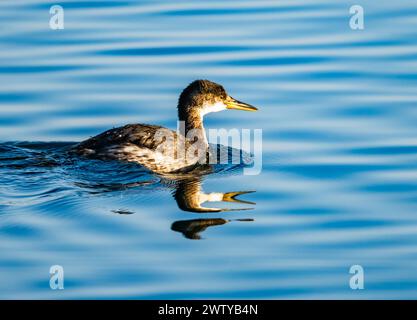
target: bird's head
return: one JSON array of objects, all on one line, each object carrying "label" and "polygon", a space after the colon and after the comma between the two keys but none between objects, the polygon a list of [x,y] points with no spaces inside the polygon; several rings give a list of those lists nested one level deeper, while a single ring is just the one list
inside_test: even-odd
[{"label": "bird's head", "polygon": [[195,80],[184,89],[180,96],[178,104],[178,110],[179,120],[185,120],[190,116],[203,116],[206,114],[213,112],[218,112],[224,110],[230,109],[250,111],[258,111],[255,107],[237,100],[228,95],[223,86],[208,80]]}]

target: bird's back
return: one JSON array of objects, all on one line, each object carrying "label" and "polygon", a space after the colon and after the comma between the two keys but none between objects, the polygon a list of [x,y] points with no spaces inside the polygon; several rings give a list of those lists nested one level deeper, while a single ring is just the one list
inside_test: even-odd
[{"label": "bird's back", "polygon": [[74,151],[79,155],[99,159],[109,159],[132,162],[138,163],[155,172],[166,173],[174,172],[195,165],[198,159],[186,159],[177,152],[177,147],[182,145],[186,149],[191,143],[184,137],[176,132],[160,126],[143,124],[130,124],[122,127],[110,129],[100,134],[82,142],[75,147]]}]

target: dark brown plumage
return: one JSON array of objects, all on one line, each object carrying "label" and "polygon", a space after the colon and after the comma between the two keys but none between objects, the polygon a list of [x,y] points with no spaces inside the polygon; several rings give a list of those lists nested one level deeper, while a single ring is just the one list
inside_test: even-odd
[{"label": "dark brown plumage", "polygon": [[172,148],[178,145],[183,146],[188,149],[192,143],[176,132],[160,126],[140,124],[130,124],[125,126],[108,130],[77,145],[74,151],[79,155],[94,159],[111,160],[117,160],[131,162],[136,162],[155,172],[166,173],[175,172],[182,169],[194,166],[197,160],[189,161],[181,155],[176,154],[174,150],[161,150],[164,151],[174,151],[173,157],[165,157],[163,161],[156,161],[156,157],[153,156],[164,141],[164,137],[173,137],[172,144]]}]

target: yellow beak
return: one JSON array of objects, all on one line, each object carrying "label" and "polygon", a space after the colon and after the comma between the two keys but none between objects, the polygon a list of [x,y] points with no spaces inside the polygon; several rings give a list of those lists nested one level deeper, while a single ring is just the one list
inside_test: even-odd
[{"label": "yellow beak", "polygon": [[226,108],[229,109],[241,110],[248,111],[255,111],[259,110],[255,107],[251,105],[237,100],[231,97],[228,97],[228,99],[226,102]]}]

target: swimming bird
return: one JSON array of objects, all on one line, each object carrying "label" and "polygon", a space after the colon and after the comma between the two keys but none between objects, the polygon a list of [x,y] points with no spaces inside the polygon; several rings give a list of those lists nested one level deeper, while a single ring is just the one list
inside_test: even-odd
[{"label": "swimming bird", "polygon": [[221,85],[207,80],[196,80],[187,86],[180,95],[178,102],[178,119],[183,130],[176,132],[157,125],[139,124],[130,124],[117,128],[111,129],[78,144],[74,150],[78,155],[98,159],[110,159],[137,163],[156,173],[165,174],[186,172],[205,162],[208,156],[209,146],[203,124],[203,117],[209,113],[230,109],[250,111],[257,111],[255,107],[232,98]]}]

